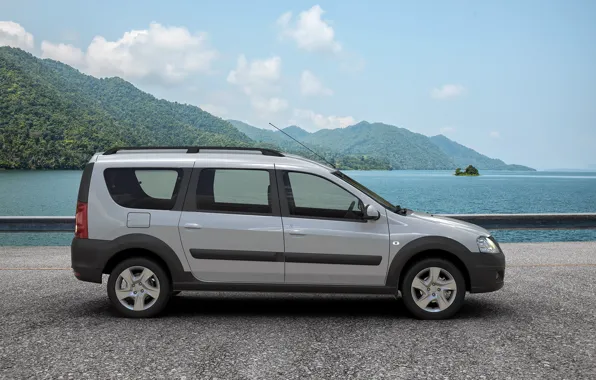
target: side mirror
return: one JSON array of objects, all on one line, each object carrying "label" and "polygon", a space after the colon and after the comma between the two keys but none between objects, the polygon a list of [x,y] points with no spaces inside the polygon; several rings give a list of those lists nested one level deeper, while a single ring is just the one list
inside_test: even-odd
[{"label": "side mirror", "polygon": [[378,220],[380,217],[380,212],[372,205],[369,204],[365,206],[364,211],[363,219],[368,220]]}]

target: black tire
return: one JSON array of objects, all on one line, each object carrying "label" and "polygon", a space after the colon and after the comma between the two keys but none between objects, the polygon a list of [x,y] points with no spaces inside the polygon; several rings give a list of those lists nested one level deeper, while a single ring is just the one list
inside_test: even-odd
[{"label": "black tire", "polygon": [[[466,290],[465,280],[461,271],[453,264],[447,260],[439,258],[429,258],[417,262],[406,271],[400,288],[404,304],[409,312],[418,319],[431,320],[447,319],[453,317],[461,308],[464,302]],[[439,311],[428,311],[420,307],[416,304],[412,290],[412,284],[417,275],[424,270],[432,267],[441,268],[449,273],[455,282],[457,288],[455,293],[453,301],[446,309]],[[437,302],[431,302],[431,307],[439,308]]]},{"label": "black tire", "polygon": [[[108,296],[117,312],[123,316],[131,318],[147,318],[156,316],[166,307],[171,295],[171,290],[170,279],[166,271],[158,264],[150,259],[139,257],[125,259],[115,267],[110,274],[107,286]],[[152,271],[159,282],[159,294],[152,305],[146,309],[137,311],[129,309],[122,304],[116,295],[116,282],[120,274],[126,269],[133,267],[143,267]]]}]

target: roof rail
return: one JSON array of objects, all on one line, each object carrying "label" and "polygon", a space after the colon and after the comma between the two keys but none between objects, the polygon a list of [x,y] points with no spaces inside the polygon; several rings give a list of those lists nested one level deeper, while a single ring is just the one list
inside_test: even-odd
[{"label": "roof rail", "polygon": [[262,148],[245,147],[201,146],[145,146],[141,147],[116,147],[106,150],[102,155],[111,155],[120,151],[131,150],[186,150],[186,153],[200,153],[201,150],[225,150],[248,151],[258,151],[265,155],[270,156],[285,157],[282,153],[274,149]]}]

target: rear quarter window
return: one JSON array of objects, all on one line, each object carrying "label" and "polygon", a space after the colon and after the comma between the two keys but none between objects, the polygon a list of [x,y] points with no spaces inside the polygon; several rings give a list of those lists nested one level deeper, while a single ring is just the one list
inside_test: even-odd
[{"label": "rear quarter window", "polygon": [[169,210],[173,209],[179,194],[181,180],[183,173],[182,169],[160,168],[156,169],[144,168],[109,168],[104,171],[104,176],[107,188],[112,199],[119,205],[126,208],[139,209]]}]

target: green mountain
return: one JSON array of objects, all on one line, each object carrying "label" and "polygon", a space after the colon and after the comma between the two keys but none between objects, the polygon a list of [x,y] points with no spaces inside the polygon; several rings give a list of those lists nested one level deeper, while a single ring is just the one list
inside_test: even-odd
[{"label": "green mountain", "polygon": [[140,146],[145,145],[214,145],[247,146],[255,143],[227,122],[196,107],[158,99],[137,89],[131,84],[119,78],[98,79],[81,73],[69,66],[52,60],[41,60],[19,49],[0,46],[0,168],[29,169],[79,168],[86,163],[93,153],[118,145]]},{"label": "green mountain", "polygon": [[481,170],[505,170],[528,171],[535,171],[535,169],[520,165],[511,164],[507,164],[501,160],[490,158],[477,152],[474,150],[449,139],[443,135],[438,135],[429,138],[441,151],[453,159],[457,167],[464,168],[471,165]]},{"label": "green mountain", "polygon": [[[307,147],[312,150],[329,162],[341,169],[347,170],[351,169],[360,170],[387,170],[391,169],[391,164],[385,157],[374,157],[368,153],[356,154],[353,152],[339,152],[330,148],[309,140],[309,138],[312,134],[305,130],[297,126],[290,126],[282,129],[285,133],[304,143],[308,139]],[[301,146],[283,133],[277,130],[261,129],[237,120],[228,120],[231,124],[258,144],[272,147],[288,153],[301,155],[301,156],[321,162],[324,162],[321,158],[307,149]]]},{"label": "green mountain", "polygon": [[380,123],[369,123],[364,121],[355,125],[344,128],[319,130],[308,137],[306,142],[323,146],[343,154],[349,152],[353,154],[365,154],[374,157],[382,157],[388,159],[393,169],[452,169],[454,164],[451,159],[433,145],[426,136],[412,132],[406,129]]},{"label": "green mountain", "polygon": [[81,168],[94,153],[115,146],[188,145],[239,146],[261,146],[275,148],[319,161],[323,161],[318,155],[342,169],[451,169],[472,164],[480,169],[505,168],[512,170],[532,170],[518,165],[507,165],[499,160],[491,159],[441,136],[430,138],[406,129],[380,123],[363,122],[342,129],[324,130],[311,133],[297,126],[286,127],[283,131],[305,144],[318,154],[313,154],[279,131],[262,129],[234,120],[224,120],[193,106],[157,99],[119,78],[100,79],[86,75],[69,66],[53,60],[41,59],[19,49],[0,46],[0,168],[17,169],[54,169]]},{"label": "green mountain", "polygon": [[[396,169],[453,169],[454,165],[451,159],[443,153],[423,135],[411,132],[409,130],[380,123],[363,122],[345,128],[331,129],[325,129],[310,133],[296,126],[286,127],[284,131],[318,153],[323,154],[326,158],[331,157],[338,160],[343,157],[358,156],[367,159],[378,159],[387,162],[389,167]],[[259,129],[241,122],[229,120],[229,122],[255,141],[276,144],[284,150],[300,150],[300,146],[282,133],[278,131]]]},{"label": "green mountain", "polygon": [[[392,169],[453,169],[459,166],[464,168],[471,164],[481,170],[535,170],[521,165],[509,165],[500,160],[487,157],[471,149],[457,143],[441,135],[430,138],[424,135],[412,132],[406,129],[380,123],[369,123],[365,121],[345,128],[331,129],[325,129],[310,133],[296,126],[286,127],[284,131],[305,144],[312,149],[328,158],[335,159],[338,163],[342,157],[364,157],[371,160],[378,159],[388,163]],[[229,122],[255,141],[277,145],[287,152],[299,150],[299,145],[278,131],[261,129],[238,121],[229,120]]]}]

